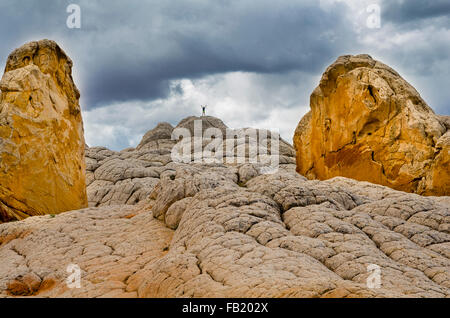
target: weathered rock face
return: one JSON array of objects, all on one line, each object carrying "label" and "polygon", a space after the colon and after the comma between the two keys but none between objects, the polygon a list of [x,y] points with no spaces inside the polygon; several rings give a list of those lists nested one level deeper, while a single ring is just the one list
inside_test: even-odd
[{"label": "weathered rock face", "polygon": [[72,79],[71,72],[72,62],[55,42],[47,40],[31,42],[12,52],[8,58],[4,74],[0,84],[1,93],[0,102],[0,221],[20,220],[28,216],[59,213],[65,211],[83,208],[87,206],[85,178],[84,142],[82,118],[78,101],[80,95]]},{"label": "weathered rock face", "polygon": [[[296,173],[294,164],[282,165],[276,174],[262,175],[257,172],[243,185],[239,183],[241,168],[219,165],[177,164],[162,174],[150,198],[133,205],[105,206],[64,213],[55,217],[42,216],[0,225],[0,296],[83,297],[450,297],[450,260],[449,203],[441,198],[427,197],[396,191],[385,187],[338,177],[326,181],[308,180]],[[68,263],[77,264],[82,271],[81,288],[67,288]],[[372,272],[367,269],[370,264],[378,265],[381,272],[380,288],[368,289],[367,280]]]},{"label": "weathered rock face", "polygon": [[[118,152],[99,147],[87,148],[87,159],[89,208],[54,216],[39,216],[0,225],[0,297],[19,296],[62,297],[403,297],[450,297],[450,197],[424,197],[342,177],[325,181],[309,180],[295,172],[294,155],[291,145],[280,143],[280,167],[275,174],[261,174],[260,164],[178,163],[171,161],[170,148],[176,142],[168,138],[173,126],[163,123],[147,133],[138,147]],[[67,288],[67,264],[77,264],[82,271],[81,288]],[[379,265],[381,273],[381,287],[372,289],[367,286],[370,264]]]},{"label": "weathered rock face", "polygon": [[165,147],[169,152],[176,141],[172,140],[171,139],[172,132],[174,128],[168,123],[159,123],[155,128],[147,132],[143,137],[139,144],[136,148],[136,150],[143,150],[144,148],[151,149],[158,149],[162,148],[164,143],[165,143],[167,147]]},{"label": "weathered rock face", "polygon": [[319,85],[312,94],[310,103],[311,111],[300,121],[294,136],[294,145],[297,151],[297,171],[311,179],[326,179],[338,176],[342,176],[384,185],[404,191],[427,195],[450,195],[450,132],[446,118],[435,114],[426,104],[415,89],[402,78],[396,71],[366,55],[339,57],[324,73]]}]

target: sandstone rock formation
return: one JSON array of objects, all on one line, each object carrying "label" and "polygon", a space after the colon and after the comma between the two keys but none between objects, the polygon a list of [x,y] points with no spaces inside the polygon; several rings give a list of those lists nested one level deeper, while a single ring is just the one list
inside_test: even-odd
[{"label": "sandstone rock formation", "polygon": [[86,194],[83,127],[78,101],[80,96],[71,76],[72,61],[55,42],[47,40],[31,42],[12,52],[7,61],[4,75],[0,83],[1,96],[0,101],[0,222],[22,219],[32,215],[54,214],[65,211],[87,207],[87,198]]},{"label": "sandstone rock formation", "polygon": [[[340,177],[325,181],[309,180],[295,172],[294,155],[291,145],[280,143],[280,167],[275,174],[262,174],[261,164],[243,163],[176,163],[171,160],[170,150],[176,142],[168,138],[174,128],[168,124],[161,124],[145,135],[138,148],[117,152],[98,147],[87,148],[88,194],[91,207],[54,216],[39,216],[0,225],[0,297],[25,296],[54,297],[407,297],[450,297],[450,197],[426,197],[398,191],[382,186]],[[82,271],[81,288],[69,288],[66,283],[68,264],[77,264]],[[381,272],[381,288],[367,288],[370,264],[379,265]]]},{"label": "sandstone rock formation", "polygon": [[[31,42],[15,52],[8,59],[5,75],[0,83],[0,217],[7,221],[37,214],[22,221],[0,224],[0,297],[32,296],[43,297],[450,297],[450,196],[426,197],[344,177],[335,177],[325,181],[309,180],[296,172],[294,148],[275,134],[264,130],[239,129],[231,130],[217,117],[187,117],[175,127],[163,122],[145,134],[138,146],[120,151],[85,146],[77,90],[70,76],[71,62],[53,41]],[[448,189],[448,170],[449,118],[435,115],[412,88],[392,70],[366,56],[340,58],[325,74],[312,99],[312,110],[301,122],[296,134],[297,164],[302,150],[307,160],[317,160],[318,167],[328,162],[350,163],[371,151],[368,161],[359,162],[355,175],[381,170],[387,181],[405,190],[433,194],[437,187]],[[81,288],[71,288],[66,281],[74,265],[81,269]],[[380,287],[368,284],[374,267],[380,270]],[[313,157],[341,143],[343,148],[324,153],[335,157]],[[348,125],[355,133],[346,131],[341,111],[347,110]],[[422,173],[409,189],[408,177],[418,171]],[[379,159],[394,152],[387,165]],[[89,208],[77,209],[86,206],[85,172]],[[193,134],[201,121],[201,136]],[[313,166],[305,174],[316,178]],[[74,211],[58,214],[73,204]],[[395,159],[405,164],[395,168]],[[322,118],[326,124],[323,132],[320,125]],[[275,161],[277,169],[267,169]],[[345,105],[335,109],[326,105]],[[327,134],[338,129],[339,135]],[[307,146],[313,148],[309,155],[306,151]],[[349,99],[350,88],[355,99]]]},{"label": "sandstone rock formation", "polygon": [[[181,140],[172,139],[172,134],[174,127],[167,123],[161,123],[145,134],[136,149],[128,149],[118,152],[112,151],[103,147],[86,148],[86,178],[88,199],[90,207],[121,204],[135,204],[148,197],[162,174],[168,170],[174,170],[177,164],[172,161],[172,150],[176,144],[178,150],[182,150],[187,142],[190,155],[194,148],[190,146],[194,140],[188,138]],[[227,136],[226,131],[227,127],[220,119],[212,117],[195,117],[191,116],[182,120],[175,128],[185,128],[194,137],[194,120],[202,120],[202,133],[211,128],[218,128],[222,133],[223,140],[220,147],[230,145],[228,153],[224,150],[221,156],[217,161],[225,162],[227,154],[232,160],[227,160],[240,167],[241,175],[240,183],[244,183],[257,172],[252,166],[248,164],[249,151],[239,152],[238,148],[249,144],[250,138],[246,138],[245,129],[234,130]],[[295,163],[293,146],[280,139],[278,160],[280,164],[290,164]],[[201,151],[212,142],[212,138],[203,138]],[[245,154],[240,163],[236,159],[240,153]],[[194,161],[194,156],[189,155],[189,162]],[[256,168],[261,170],[261,164],[255,164]],[[258,151],[256,155],[259,162],[261,157]],[[257,150],[262,150],[261,146]]]},{"label": "sandstone rock formation", "polygon": [[297,172],[311,179],[327,179],[337,176],[342,176],[384,185],[404,191],[427,195],[450,195],[450,133],[448,118],[436,115],[420,96],[418,92],[395,71],[389,67],[367,55],[342,56],[325,71],[318,86],[311,95],[311,111],[303,117],[296,130],[294,137],[294,145],[297,151]]}]

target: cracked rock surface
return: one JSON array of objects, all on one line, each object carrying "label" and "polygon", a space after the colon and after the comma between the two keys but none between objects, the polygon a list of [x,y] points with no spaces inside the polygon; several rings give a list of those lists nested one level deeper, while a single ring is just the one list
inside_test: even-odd
[{"label": "cracked rock surface", "polygon": [[[426,197],[394,190],[387,187],[340,177],[325,181],[309,180],[295,172],[294,153],[289,145],[280,146],[280,155],[286,158],[275,173],[264,174],[260,164],[246,163],[174,163],[169,153],[177,142],[170,139],[173,127],[162,123],[146,134],[137,148],[116,152],[100,147],[86,148],[89,208],[55,215],[39,216],[0,225],[0,296],[75,297],[450,297],[450,201],[448,197]],[[78,265],[81,271],[81,288],[69,288],[65,280],[72,274],[66,271],[69,264]],[[371,265],[380,269],[380,288],[369,288],[367,282],[373,273]]]}]

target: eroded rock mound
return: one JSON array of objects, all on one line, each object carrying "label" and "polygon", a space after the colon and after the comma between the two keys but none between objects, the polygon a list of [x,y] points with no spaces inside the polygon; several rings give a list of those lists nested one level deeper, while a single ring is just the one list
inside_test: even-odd
[{"label": "eroded rock mound", "polygon": [[[134,205],[107,206],[68,212],[54,217],[42,216],[0,225],[0,296],[85,297],[450,297],[450,211],[448,203],[427,197],[396,191],[386,187],[344,178],[337,178],[325,181],[309,180],[296,173],[294,164],[282,165],[277,173],[265,176],[257,172],[244,184],[239,183],[242,168],[220,165],[178,164],[165,171],[151,194],[151,198]],[[81,288],[68,288],[66,267],[75,263],[82,271]],[[381,288],[369,288],[367,280],[371,272],[367,266],[380,266]]]},{"label": "eroded rock mound", "polygon": [[7,61],[4,75],[0,83],[1,94],[0,101],[0,221],[20,220],[28,216],[59,213],[65,211],[83,208],[87,206],[85,178],[84,142],[82,118],[79,103],[79,92],[73,82],[71,73],[72,61],[55,42],[46,40],[31,42],[12,52]]},{"label": "eroded rock mound", "polygon": [[311,179],[326,179],[338,176],[342,176],[384,185],[404,191],[427,195],[450,195],[450,132],[447,118],[436,115],[420,96],[418,92],[395,71],[389,67],[367,55],[356,56],[342,56],[325,71],[318,86],[311,95],[311,111],[303,117],[296,130],[294,137],[294,145],[297,151],[297,171]]},{"label": "eroded rock mound", "polygon": [[[226,165],[236,167],[240,172],[239,182],[243,184],[258,174],[262,168],[270,163],[271,156],[269,144],[270,140],[256,140],[249,136],[248,129],[230,130],[227,135],[227,126],[219,119],[211,116],[199,117],[192,116],[182,120],[175,128],[167,123],[161,123],[145,134],[136,149],[126,149],[119,152],[113,151],[103,147],[96,147],[86,148],[86,178],[89,206],[93,207],[106,205],[125,204],[134,205],[147,198],[162,176],[168,171],[174,171],[178,164],[173,161],[173,153],[177,154],[176,158],[183,151],[187,151],[188,155],[180,159],[189,162],[195,162],[195,153],[194,142],[199,142],[199,151],[200,161],[204,163],[205,159],[203,152],[210,144],[220,140],[207,137],[206,132],[211,128],[216,128],[223,137],[215,148],[223,149],[222,153],[217,152],[206,159],[210,161],[225,167]],[[295,164],[295,153],[291,145],[280,138],[276,153],[276,164]],[[177,134],[173,134],[174,130],[179,128],[193,138],[176,139]],[[254,153],[248,150],[250,142],[258,143]],[[201,137],[195,137],[194,130],[195,125],[200,128]],[[253,130],[252,133],[258,135],[261,130]],[[254,159],[255,164],[250,164],[250,159]],[[264,136],[270,136],[270,132],[265,132]],[[265,163],[261,159],[265,159]]]}]

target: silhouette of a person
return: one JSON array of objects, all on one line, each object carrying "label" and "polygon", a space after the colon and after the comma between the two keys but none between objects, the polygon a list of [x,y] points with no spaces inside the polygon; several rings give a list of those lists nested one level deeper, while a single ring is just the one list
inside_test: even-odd
[{"label": "silhouette of a person", "polygon": [[203,105],[201,106],[202,110],[202,116],[205,116],[206,114],[206,107],[208,106],[205,105]]}]

